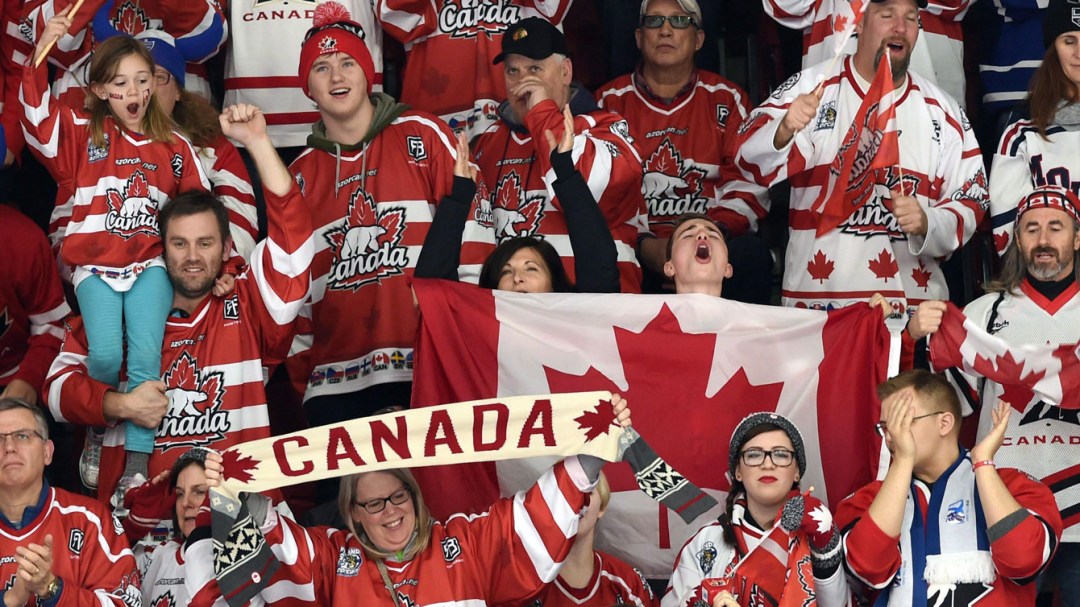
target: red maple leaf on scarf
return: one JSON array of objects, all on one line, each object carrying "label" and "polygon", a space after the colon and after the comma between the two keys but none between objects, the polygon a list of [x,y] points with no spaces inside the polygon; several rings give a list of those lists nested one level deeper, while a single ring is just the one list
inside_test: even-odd
[{"label": "red maple leaf on scarf", "polygon": [[600,400],[593,411],[586,411],[574,420],[578,423],[579,429],[585,430],[585,437],[586,441],[590,441],[603,434],[606,434],[612,426],[618,426],[615,422],[616,417],[612,403],[608,400]]},{"label": "red maple leaf on scarf", "polygon": [[898,271],[898,266],[895,260],[891,254],[887,249],[883,249],[877,258],[869,261],[869,268],[877,277],[883,279],[886,283],[889,278],[895,277]]},{"label": "red maple leaf on scarf", "polygon": [[822,285],[824,280],[828,279],[835,268],[835,262],[828,259],[823,252],[819,250],[807,265],[807,270],[813,279],[818,280]]},{"label": "red maple leaf on scarf", "polygon": [[223,476],[224,480],[234,480],[246,483],[251,481],[253,478],[252,472],[257,468],[260,462],[249,455],[241,456],[239,451],[235,449],[229,449],[222,454]]}]

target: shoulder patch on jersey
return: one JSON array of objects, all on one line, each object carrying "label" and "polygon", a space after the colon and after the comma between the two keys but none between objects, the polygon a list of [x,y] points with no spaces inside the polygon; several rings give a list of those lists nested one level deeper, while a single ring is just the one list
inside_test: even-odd
[{"label": "shoulder patch on jersey", "polygon": [[175,153],[171,159],[170,164],[175,178],[180,179],[183,169],[183,158],[179,153]]},{"label": "shoulder patch on jersey", "polygon": [[68,547],[73,556],[80,556],[85,540],[85,533],[80,529],[71,529],[69,533]]},{"label": "shoulder patch on jersey", "polygon": [[341,576],[347,576],[351,577],[357,575],[363,560],[361,549],[356,547],[342,547],[340,550],[336,573]]},{"label": "shoulder patch on jersey", "polygon": [[455,536],[448,536],[442,540],[441,545],[445,562],[454,562],[461,554],[462,552],[459,541]]},{"label": "shoulder patch on jersey", "polygon": [[[614,122],[609,129],[619,137],[630,143],[633,141],[629,128],[628,123],[625,119]],[[613,154],[613,156],[618,154]]]},{"label": "shoulder patch on jersey", "polygon": [[716,116],[718,125],[723,128],[726,127],[727,120],[730,114],[730,110],[727,105],[722,103],[716,105]]},{"label": "shoulder patch on jersey", "polygon": [[715,563],[718,553],[714,543],[710,541],[706,541],[701,550],[696,553],[700,571],[704,574],[710,574]]},{"label": "shoulder patch on jersey", "polygon": [[822,104],[817,114],[814,128],[814,132],[822,130],[834,129],[837,116],[836,105],[836,100],[831,100]]},{"label": "shoulder patch on jersey", "polygon": [[784,94],[795,86],[801,78],[801,72],[797,72],[786,80],[772,93],[771,98],[778,100],[782,99]]},{"label": "shoulder patch on jersey", "polygon": [[104,142],[102,146],[95,146],[92,142],[88,142],[87,154],[89,163],[97,162],[108,157],[110,141],[108,133],[104,133]]},{"label": "shoulder patch on jersey", "polygon": [[230,297],[223,302],[223,317],[227,320],[238,320],[240,316],[240,310],[238,297],[238,293],[233,293]]},{"label": "shoulder patch on jersey", "polygon": [[305,181],[302,173],[297,173],[294,177],[295,182],[296,182],[298,187],[301,194],[304,194],[305,188]]},{"label": "shoulder patch on jersey", "polygon": [[419,136],[407,136],[406,138],[407,150],[410,157],[416,162],[420,162],[426,160],[428,156],[423,138]]}]

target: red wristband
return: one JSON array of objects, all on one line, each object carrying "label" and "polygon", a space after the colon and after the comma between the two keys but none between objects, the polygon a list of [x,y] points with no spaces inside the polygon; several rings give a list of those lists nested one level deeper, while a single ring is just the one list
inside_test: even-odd
[{"label": "red wristband", "polygon": [[991,460],[983,460],[973,463],[973,471],[978,469],[984,466],[988,466],[992,467],[996,469],[995,461]]}]

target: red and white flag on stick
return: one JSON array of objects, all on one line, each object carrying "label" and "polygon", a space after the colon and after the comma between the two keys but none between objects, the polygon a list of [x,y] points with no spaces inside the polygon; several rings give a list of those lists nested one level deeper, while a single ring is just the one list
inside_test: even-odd
[{"label": "red and white flag on stick", "polygon": [[849,2],[837,2],[836,11],[829,20],[821,20],[815,23],[813,28],[818,31],[812,32],[811,39],[816,40],[831,40],[835,57],[841,56],[846,43],[854,33],[856,24],[861,20],[865,9],[865,0],[853,0]]},{"label": "red and white flag on stick", "polygon": [[[727,489],[728,440],[737,423],[754,411],[777,411],[792,420],[804,434],[808,466],[805,482],[819,488],[820,498],[833,504],[875,477],[881,443],[872,427],[880,418],[875,386],[885,379],[889,340],[879,310],[857,305],[831,312],[748,305],[702,295],[658,296],[571,294],[530,295],[481,289],[466,284],[416,279],[414,285],[421,312],[413,390],[414,407],[519,394],[611,390],[623,393],[632,408],[634,426],[669,465],[721,502]],[[666,577],[680,547],[717,508],[690,525],[640,491],[628,466],[618,464],[605,467],[614,496],[598,532],[598,545],[653,576]],[[454,512],[481,512],[497,495],[508,495],[534,481],[548,464],[534,459],[416,470],[430,507],[440,519]]]},{"label": "red and white flag on stick", "polygon": [[821,214],[816,235],[821,236],[840,225],[872,197],[877,183],[876,175],[879,170],[899,165],[898,133],[896,127],[896,101],[889,52],[884,52],[874,79],[829,169],[829,183],[815,207]]},{"label": "red and white flag on stick", "polygon": [[1080,409],[1080,344],[1053,345],[1047,344],[1012,345],[999,338],[985,332],[981,326],[967,318],[960,309],[951,303],[947,303],[947,309],[938,331],[931,336],[929,343],[931,361],[936,369],[958,368],[971,375],[988,378],[1001,387],[1002,393],[997,396],[1023,414],[1032,402],[1039,401],[1066,409]]}]

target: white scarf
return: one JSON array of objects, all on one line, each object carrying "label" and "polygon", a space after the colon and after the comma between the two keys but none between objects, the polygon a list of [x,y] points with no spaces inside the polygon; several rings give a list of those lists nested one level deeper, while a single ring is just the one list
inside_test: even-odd
[{"label": "white scarf", "polygon": [[[960,456],[933,485],[932,490],[920,481],[913,480],[906,503],[900,542],[902,562],[891,587],[882,593],[875,605],[903,606],[920,605],[940,605],[958,583],[993,583],[997,577],[991,557],[984,516],[969,453],[962,448]],[[928,495],[925,528],[916,504],[917,492]],[[919,571],[926,586],[913,583],[912,579]]]}]

